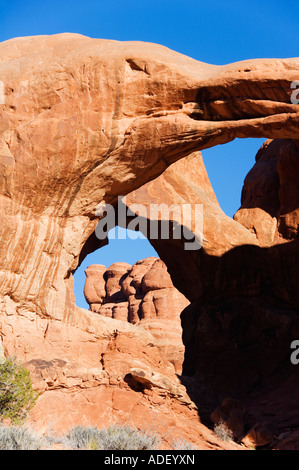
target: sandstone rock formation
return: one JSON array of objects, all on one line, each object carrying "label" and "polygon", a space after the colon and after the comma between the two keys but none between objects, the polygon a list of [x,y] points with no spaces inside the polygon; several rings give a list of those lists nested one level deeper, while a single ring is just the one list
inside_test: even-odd
[{"label": "sandstone rock formation", "polygon": [[73,34],[12,39],[0,45],[1,75],[5,90],[5,104],[1,106],[1,205],[3,214],[1,232],[0,281],[1,291],[5,304],[13,303],[17,309],[26,304],[31,309],[61,320],[74,315],[71,275],[76,268],[82,248],[97,225],[96,208],[101,202],[115,204],[118,195],[123,196],[158,176],[171,164],[194,151],[231,141],[238,137],[298,138],[298,106],[291,103],[291,83],[298,78],[299,59],[271,60],[251,60],[225,66],[215,66],[196,61],[158,45],[134,42],[123,42],[93,39]]},{"label": "sandstone rock formation", "polygon": [[233,218],[257,235],[260,246],[270,246],[298,238],[299,212],[299,187],[298,183],[299,167],[299,141],[287,139],[267,140],[256,156],[256,163],[245,179],[242,196],[242,205]]},{"label": "sandstone rock formation", "polygon": [[181,374],[184,357],[184,347],[182,341],[182,333],[180,315],[189,302],[173,285],[164,262],[154,256],[140,261],[131,266],[126,263],[115,263],[107,269],[100,265],[92,265],[86,269],[86,281],[84,290],[86,299],[92,311],[109,318],[117,319],[139,325],[151,332],[164,359],[172,363],[177,374]]},{"label": "sandstone rock formation", "polygon": [[[290,360],[291,342],[298,337],[299,300],[298,293],[299,267],[298,224],[298,182],[299,174],[297,141],[287,140],[265,141],[256,158],[257,162],[245,179],[241,207],[235,215],[235,219],[256,235],[259,246],[247,245],[237,247],[223,255],[219,260],[207,259],[201,274],[204,278],[213,266],[214,280],[210,280],[209,291],[214,290],[213,300],[207,293],[191,304],[182,315],[184,336],[183,340],[186,349],[183,373],[190,377],[188,391],[195,400],[211,412],[212,421],[224,398],[237,400],[245,410],[243,425],[245,432],[259,428],[260,422],[274,436],[283,435],[287,424],[292,427],[298,418],[298,408],[294,404],[293,394],[298,385],[298,372]],[[254,430],[243,442],[249,442],[255,434]],[[207,399],[206,388],[210,391]],[[257,443],[263,438],[256,438]]]},{"label": "sandstone rock formation", "polygon": [[[145,234],[159,255],[166,264],[175,286],[191,301],[198,299],[211,283],[210,277],[201,276],[199,271],[209,254],[218,257],[238,246],[247,244],[254,245],[259,245],[256,235],[239,223],[235,222],[222,211],[208,177],[200,152],[194,152],[183,159],[168,167],[161,176],[127,195],[124,202],[134,212],[135,204],[143,204],[149,224],[156,221],[151,212],[153,205],[166,204],[169,208],[174,207],[175,211],[164,214],[162,209],[158,215],[160,232],[166,223],[166,232],[169,224],[169,237],[165,239],[161,237],[152,237],[149,229]],[[172,228],[179,231],[181,237],[175,238],[172,234]],[[196,242],[205,249],[193,249],[192,243]],[[196,206],[200,207],[202,212],[196,212]],[[188,232],[184,238],[184,229]],[[127,226],[131,222],[128,217]],[[202,224],[197,222],[202,218]],[[190,235],[195,236],[194,240]]]},{"label": "sandstone rock formation", "polygon": [[[17,355],[30,368],[35,385],[42,393],[31,417],[33,422],[65,429],[73,424],[100,424],[115,420],[143,426],[145,422],[155,424],[162,435],[185,437],[202,448],[226,448],[202,422],[229,396],[240,401],[247,411],[244,433],[264,421],[283,435],[286,428],[296,422],[290,392],[296,383],[296,376],[288,359],[290,340],[298,335],[298,256],[297,153],[299,134],[299,110],[291,101],[291,82],[298,80],[299,59],[250,60],[224,66],[204,64],[154,44],[100,40],[72,34],[12,39],[0,44],[0,80],[4,83],[5,101],[1,106],[0,151],[1,240],[0,247],[0,335],[5,354]],[[144,302],[144,319],[139,317],[138,298],[130,303],[130,322],[126,321],[128,296],[135,295],[131,285],[124,283],[121,293],[117,285],[125,267],[111,273],[107,283],[91,283],[87,289],[93,306],[107,295],[106,316],[75,307],[72,275],[84,256],[108,241],[96,239],[94,233],[99,217],[96,207],[116,203],[119,195],[145,202],[143,195],[152,193],[160,201],[203,204],[205,216],[200,251],[186,251],[181,240],[150,240],[165,263],[174,285],[191,302],[182,315],[185,356],[182,376],[178,378],[171,363],[163,358],[156,338],[146,328],[146,317],[160,301],[149,289],[150,302]],[[225,217],[218,205],[197,151],[230,141],[237,137],[264,137],[275,141],[266,145],[244,187],[242,207],[233,220]],[[262,166],[271,179],[260,180]],[[147,286],[155,286],[156,279],[148,277]],[[257,187],[261,189],[263,195],[257,200]],[[138,195],[132,192],[147,184]],[[271,202],[265,192],[276,195]],[[192,231],[191,218],[186,229]]]}]

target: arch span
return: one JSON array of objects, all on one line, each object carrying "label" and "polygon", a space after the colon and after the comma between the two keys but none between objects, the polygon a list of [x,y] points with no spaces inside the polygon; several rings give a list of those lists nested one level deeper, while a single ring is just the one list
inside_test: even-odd
[{"label": "arch span", "polygon": [[298,78],[299,66],[298,59],[251,60],[225,66],[215,66],[196,61],[158,45],[133,42],[122,42],[93,39],[74,34],[14,39],[0,45],[2,62],[1,77],[6,89],[5,104],[1,107],[3,140],[1,150],[2,167],[1,196],[2,218],[0,256],[0,282],[1,296],[19,307],[25,305],[39,314],[61,319],[73,315],[72,274],[77,265],[82,248],[96,228],[95,209],[100,202],[115,204],[119,195],[126,195],[163,173],[169,165],[199,150],[230,141],[237,137],[298,138],[298,105],[291,103],[292,92],[291,83]]}]

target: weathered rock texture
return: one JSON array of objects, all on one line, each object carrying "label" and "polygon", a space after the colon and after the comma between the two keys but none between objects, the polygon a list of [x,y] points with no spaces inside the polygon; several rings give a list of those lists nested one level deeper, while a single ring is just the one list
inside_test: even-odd
[{"label": "weathered rock texture", "polygon": [[184,348],[182,340],[182,332],[180,315],[189,302],[173,285],[169,274],[163,261],[154,257],[139,261],[132,266],[126,263],[114,263],[108,269],[104,266],[98,265],[89,266],[85,271],[86,275],[86,281],[84,289],[85,296],[91,310],[103,316],[129,322],[133,324],[137,324],[150,331],[156,339],[156,343],[161,352],[163,357],[174,365],[176,373],[181,374],[184,357]]},{"label": "weathered rock texture", "polygon": [[[214,289],[213,271],[202,276],[203,265],[212,257],[219,257],[237,246],[244,245],[260,245],[256,235],[226,215],[220,207],[208,177],[200,152],[194,152],[183,159],[168,167],[161,176],[127,195],[125,199],[126,206],[134,213],[135,204],[142,204],[149,228],[145,234],[159,255],[164,261],[175,285],[189,300],[193,301],[204,295],[208,288]],[[175,211],[164,214],[162,209],[158,214],[159,228],[160,233],[169,231],[169,238],[151,237],[150,224],[157,222],[151,211],[154,203],[158,205],[163,203],[170,207],[174,207]],[[178,239],[172,234],[177,230],[181,234]],[[130,217],[126,226],[130,227]],[[197,204],[202,212],[196,210]],[[202,224],[197,222],[202,218]],[[191,247],[193,242],[196,247]]]},{"label": "weathered rock texture", "polygon": [[[266,378],[272,375],[276,379],[268,384],[272,394],[267,406],[268,417],[276,398],[280,404],[272,421],[273,426],[284,428],[291,419],[290,401],[281,393],[286,383],[293,384],[291,374],[286,366],[290,339],[298,330],[298,267],[297,207],[293,205],[297,195],[295,174],[297,140],[299,136],[299,109],[291,101],[291,81],[298,80],[299,59],[251,60],[223,66],[204,64],[154,44],[100,40],[72,34],[13,39],[0,44],[0,80],[4,83],[5,101],[0,106],[0,196],[1,200],[0,287],[0,332],[5,354],[15,354],[30,367],[36,386],[43,392],[32,415],[32,421],[66,428],[72,424],[101,424],[110,420],[131,421],[140,426],[154,422],[162,433],[182,435],[203,448],[224,447],[200,421],[201,411],[190,400],[188,393],[206,411],[220,405],[228,392],[248,399],[246,404],[252,415],[246,426],[255,425],[262,413],[257,404],[265,394]],[[138,325],[75,307],[72,274],[84,256],[107,242],[97,240],[93,233],[98,222],[96,207],[111,204],[162,174],[167,169],[163,181],[173,202],[202,202],[205,212],[201,251],[185,251],[181,240],[151,240],[167,267],[175,287],[192,302],[183,315],[185,355],[183,379],[179,380],[171,363],[163,358],[153,335]],[[234,221],[227,218],[217,204],[198,153],[202,149],[230,141],[237,137],[264,137],[270,139],[289,139],[284,155],[260,158],[275,181],[280,178],[279,195],[275,200],[276,206],[268,212],[266,203],[253,212],[254,182],[246,183],[242,208]],[[116,299],[115,280],[112,275],[107,282],[110,300]],[[103,285],[90,288],[96,301],[104,295]],[[265,214],[265,227],[254,217]],[[119,305],[117,316],[127,311]],[[184,158],[177,168],[169,166]],[[265,386],[254,390],[258,382]],[[287,376],[282,382],[282,369]]]},{"label": "weathered rock texture", "polygon": [[298,78],[299,60],[252,60],[226,66],[217,66],[201,63],[158,45],[134,42],[122,42],[93,39],[74,34],[13,39],[0,44],[1,78],[5,86],[5,104],[1,106],[1,200],[2,214],[0,260],[0,288],[5,303],[13,302],[18,309],[25,305],[38,312],[62,320],[73,315],[71,273],[76,267],[83,246],[96,227],[96,206],[103,201],[114,205],[119,195],[123,196],[162,173],[170,164],[194,151],[230,141],[237,137],[299,138],[298,121],[299,117],[298,106],[291,103],[291,82]]},{"label": "weathered rock texture", "polygon": [[[298,338],[299,326],[299,308],[298,285],[299,276],[298,205],[299,154],[297,140],[285,140],[265,141],[256,158],[256,163],[245,179],[241,206],[234,218],[256,235],[259,246],[248,245],[240,246],[228,252],[219,259],[208,259],[200,274],[204,277],[213,269],[214,278],[209,285],[211,295],[204,295],[187,307],[182,316],[185,348],[184,374],[190,378],[188,388],[190,395],[207,410],[212,411],[211,417],[213,421],[222,402],[226,399],[237,401],[244,411],[241,422],[245,433],[250,433],[242,442],[251,444],[255,436],[257,446],[262,446],[261,430],[267,429],[267,436],[272,433],[272,446],[278,436],[283,436],[286,429],[296,429],[298,425],[298,408],[294,393],[298,386],[298,371],[290,360],[292,341]],[[229,423],[231,418],[228,412],[225,422]],[[290,439],[294,445],[294,438]]]},{"label": "weathered rock texture", "polygon": [[242,194],[242,204],[234,218],[256,235],[261,246],[271,246],[298,238],[299,212],[299,186],[298,182],[299,170],[299,141],[287,139],[278,140],[267,140],[256,156],[256,164],[246,177]]}]

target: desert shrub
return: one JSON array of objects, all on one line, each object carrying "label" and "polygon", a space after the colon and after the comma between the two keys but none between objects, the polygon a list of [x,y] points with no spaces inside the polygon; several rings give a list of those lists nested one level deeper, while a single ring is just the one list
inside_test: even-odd
[{"label": "desert shrub", "polygon": [[157,436],[149,432],[141,432],[134,428],[127,426],[115,426],[115,425],[108,428],[102,430],[101,441],[101,446],[102,450],[149,450],[153,449],[157,446],[158,442]]},{"label": "desert shrub", "polygon": [[17,424],[21,423],[26,418],[27,414],[35,404],[38,394],[33,390],[29,371],[17,362],[15,358],[9,358],[0,364],[0,421],[4,419],[9,419],[12,423]]},{"label": "desert shrub", "polygon": [[174,450],[199,450],[193,444],[181,438],[177,439],[175,439],[172,444],[173,451]]},{"label": "desert shrub", "polygon": [[64,440],[64,444],[74,449],[108,450],[153,450],[158,444],[158,440],[157,436],[149,432],[139,431],[137,429],[127,426],[118,426],[114,425],[107,428],[101,429],[101,430],[95,427],[85,427],[79,426],[72,428]]},{"label": "desert shrub", "polygon": [[41,436],[40,436],[29,429],[20,426],[0,426],[0,450],[39,450],[43,446],[44,442]]},{"label": "desert shrub", "polygon": [[233,432],[231,431],[223,421],[221,421],[214,426],[214,431],[216,435],[220,440],[225,441],[233,440],[234,438]]},{"label": "desert shrub", "polygon": [[80,426],[76,426],[71,428],[69,432],[62,441],[66,446],[75,449],[88,449],[91,445],[95,445],[100,440],[101,436],[101,432],[98,428],[90,426],[86,427]]}]

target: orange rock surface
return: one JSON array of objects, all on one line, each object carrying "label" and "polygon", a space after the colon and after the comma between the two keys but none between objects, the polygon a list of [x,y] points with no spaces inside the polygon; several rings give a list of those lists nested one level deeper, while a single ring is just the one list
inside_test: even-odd
[{"label": "orange rock surface", "polygon": [[[242,448],[234,443],[222,443],[207,426],[205,414],[217,407],[229,392],[244,398],[251,417],[246,425],[252,429],[263,413],[249,391],[260,380],[265,388],[272,371],[276,379],[272,402],[267,407],[268,416],[283,387],[282,370],[287,374],[289,340],[296,335],[298,306],[298,248],[297,177],[297,144],[299,137],[299,107],[291,102],[291,82],[298,79],[299,59],[260,59],[219,66],[202,63],[155,44],[94,39],[75,34],[14,38],[0,44],[0,79],[4,85],[4,104],[0,104],[0,198],[1,202],[0,285],[0,348],[6,355],[17,355],[31,371],[34,384],[41,394],[31,416],[32,423],[64,430],[75,424],[107,425],[114,420],[143,427],[148,422],[164,437],[164,446],[171,446],[171,438],[183,437],[201,448]],[[87,273],[86,295],[93,310],[101,310],[101,314],[76,307],[73,291],[73,273],[86,254],[106,243],[93,235],[99,219],[97,207],[117,203],[118,197],[127,195],[130,202],[150,203],[149,195],[157,201],[176,204],[193,203],[203,204],[204,222],[200,250],[185,251],[180,240],[149,239],[167,267],[174,287],[163,277],[163,288],[158,289],[157,276],[148,266],[116,266],[103,278],[103,267],[91,267]],[[243,203],[234,220],[227,218],[220,209],[204,168],[199,150],[228,142],[237,137],[264,137],[275,142],[266,146],[257,162],[255,182],[245,181]],[[182,315],[185,356],[182,375],[178,376],[161,345],[160,325],[152,312],[159,312],[166,322],[172,317],[164,307],[164,296],[179,309],[176,288],[190,303]],[[258,178],[263,161],[275,184],[270,189],[276,205],[268,211],[266,198],[261,206],[257,205],[255,184],[265,190],[267,184]],[[271,424],[281,431],[295,418],[285,414],[287,405],[284,400]],[[255,391],[260,400],[268,394],[261,388]],[[289,416],[285,425],[277,425],[281,415]],[[141,303],[136,295],[138,289],[144,289]],[[193,231],[191,219],[185,223],[188,230]],[[275,157],[267,158],[267,148],[274,152]],[[277,173],[279,177],[279,197],[277,193]],[[280,145],[276,139],[288,140]]]},{"label": "orange rock surface", "polygon": [[[172,363],[177,374],[181,374],[184,357],[184,348],[182,340],[182,333],[180,315],[189,302],[173,285],[165,264],[158,258],[152,257],[138,262],[132,266],[125,263],[115,263],[104,271],[101,265],[92,265],[86,269],[85,296],[91,310],[106,317],[117,319],[139,325],[152,333],[156,340],[157,346],[161,352],[164,359]],[[98,291],[98,297],[95,296]]]}]

